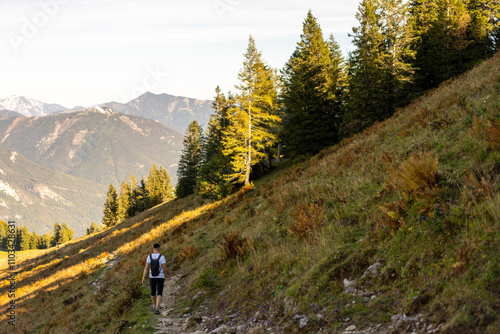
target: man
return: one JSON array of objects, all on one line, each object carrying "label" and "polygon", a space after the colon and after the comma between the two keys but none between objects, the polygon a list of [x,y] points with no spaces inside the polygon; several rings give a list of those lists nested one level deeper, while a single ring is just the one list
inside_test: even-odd
[{"label": "man", "polygon": [[[157,242],[153,246],[153,254],[148,255],[145,267],[143,273],[142,284],[145,285],[145,278],[147,273],[149,272],[149,282],[151,290],[151,297],[155,314],[160,314],[159,309],[162,298],[162,295],[165,277],[166,272],[170,280],[171,276],[166,267],[166,261],[164,256],[160,254],[160,246]],[[159,273],[157,276],[153,276],[153,273],[151,269],[151,262],[159,261]],[[154,266],[157,263],[153,263]]]}]

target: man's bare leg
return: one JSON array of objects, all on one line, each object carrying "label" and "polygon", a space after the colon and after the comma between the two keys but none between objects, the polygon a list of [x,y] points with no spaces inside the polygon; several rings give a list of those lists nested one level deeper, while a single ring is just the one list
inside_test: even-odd
[{"label": "man's bare leg", "polygon": [[159,309],[160,307],[161,302],[162,298],[162,295],[158,295],[156,298],[156,308]]},{"label": "man's bare leg", "polygon": [[151,296],[153,307],[154,308],[156,308],[156,296]]}]

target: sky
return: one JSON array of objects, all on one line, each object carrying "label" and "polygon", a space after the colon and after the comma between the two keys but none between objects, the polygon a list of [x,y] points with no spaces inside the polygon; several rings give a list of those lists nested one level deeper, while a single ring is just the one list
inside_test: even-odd
[{"label": "sky", "polygon": [[357,23],[355,15],[359,1],[331,0],[311,0],[307,1],[283,0],[137,0],[0,0],[0,100],[12,95],[26,96],[48,103],[57,103],[69,108],[76,106],[87,106],[113,101],[125,103],[147,91],[203,99],[212,99],[217,85],[225,92],[233,91],[250,35],[255,38],[257,47],[269,65],[281,69],[295,49],[301,33],[304,19],[309,9],[317,19],[326,37],[332,34],[339,43],[345,55],[352,50],[351,39],[348,35]]}]

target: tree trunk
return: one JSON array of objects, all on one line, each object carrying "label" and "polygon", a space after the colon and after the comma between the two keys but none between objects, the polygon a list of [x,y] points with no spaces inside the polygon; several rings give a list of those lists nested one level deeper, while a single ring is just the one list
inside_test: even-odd
[{"label": "tree trunk", "polygon": [[250,183],[251,162],[251,153],[252,145],[251,141],[252,137],[251,128],[252,120],[251,115],[252,117],[251,110],[251,106],[252,108],[251,102],[251,98],[249,98],[249,108],[248,113],[249,117],[248,126],[248,150],[246,167],[245,184],[245,185],[249,185]]}]

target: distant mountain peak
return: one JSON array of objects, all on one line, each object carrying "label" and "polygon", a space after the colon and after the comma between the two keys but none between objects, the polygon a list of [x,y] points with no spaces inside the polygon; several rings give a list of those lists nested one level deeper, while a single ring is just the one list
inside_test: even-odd
[{"label": "distant mountain peak", "polygon": [[196,120],[203,126],[207,126],[212,110],[212,100],[200,100],[192,98],[180,96],[176,96],[164,93],[158,94],[147,92],[124,104],[113,102],[107,103],[101,106],[111,107],[115,111],[120,113],[133,115],[149,119],[157,120],[162,124],[183,134],[191,121]]},{"label": "distant mountain peak", "polygon": [[58,104],[50,104],[46,103],[33,99],[27,97],[15,95],[12,95],[7,98],[0,101],[0,109],[10,110],[25,116],[45,116],[57,111],[68,109]]}]

